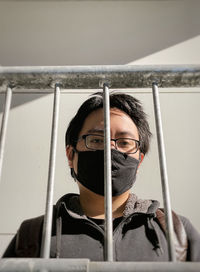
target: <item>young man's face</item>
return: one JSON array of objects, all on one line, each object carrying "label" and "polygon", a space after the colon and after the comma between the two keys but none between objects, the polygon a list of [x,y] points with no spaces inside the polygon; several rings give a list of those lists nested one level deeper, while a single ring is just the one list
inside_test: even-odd
[{"label": "young man's face", "polygon": [[[139,135],[138,130],[132,119],[124,112],[116,108],[110,108],[110,131],[112,139],[122,138],[132,138],[139,141]],[[104,135],[104,126],[103,109],[101,108],[94,111],[90,114],[88,116],[85,120],[82,128],[79,134],[79,138],[80,137],[86,134],[93,134]],[[70,168],[74,168],[74,171],[77,173],[78,154],[76,152],[73,157],[72,147],[67,147],[67,154]],[[85,145],[84,139],[81,139],[77,144],[76,149],[79,151],[89,151]],[[128,154],[131,156],[139,160],[139,150],[134,154]],[[111,140],[111,148],[115,148],[115,142]],[[143,159],[143,154],[142,157]]]}]

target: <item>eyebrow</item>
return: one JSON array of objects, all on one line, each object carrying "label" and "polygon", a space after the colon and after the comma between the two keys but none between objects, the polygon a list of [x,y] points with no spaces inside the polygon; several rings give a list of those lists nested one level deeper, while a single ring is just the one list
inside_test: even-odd
[{"label": "eyebrow", "polygon": [[103,129],[93,128],[94,129],[90,129],[86,132],[89,133],[97,133],[104,134],[104,130]]},{"label": "eyebrow", "polygon": [[134,139],[136,138],[136,135],[129,131],[124,131],[117,133],[117,135],[122,136],[126,136],[130,137]]},{"label": "eyebrow", "polygon": [[[120,136],[118,137],[128,136],[128,138],[131,137],[131,138],[136,139],[136,135],[134,134],[129,131],[123,131],[116,134]],[[90,129],[86,132],[89,133],[93,133],[104,134],[104,130],[103,129],[93,128],[94,129]]]}]

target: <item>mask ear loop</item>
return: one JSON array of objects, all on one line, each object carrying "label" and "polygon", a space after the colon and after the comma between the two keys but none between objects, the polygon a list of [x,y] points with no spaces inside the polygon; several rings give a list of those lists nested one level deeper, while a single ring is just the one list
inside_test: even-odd
[{"label": "mask ear loop", "polygon": [[74,170],[74,168],[69,169],[71,170],[71,175],[74,179],[76,182],[76,176]]},{"label": "mask ear loop", "polygon": [[139,155],[139,162],[141,162],[141,155],[140,144],[140,140],[139,143],[139,147],[138,145]]},{"label": "mask ear loop", "polygon": [[141,151],[139,149],[139,162],[141,162]]},{"label": "mask ear loop", "polygon": [[[74,168],[70,168],[71,172],[71,176],[73,177],[75,181],[77,180],[77,176],[74,170]],[[75,153],[80,153],[76,150],[75,146],[72,151],[73,153],[72,157],[73,156],[74,156]]]}]

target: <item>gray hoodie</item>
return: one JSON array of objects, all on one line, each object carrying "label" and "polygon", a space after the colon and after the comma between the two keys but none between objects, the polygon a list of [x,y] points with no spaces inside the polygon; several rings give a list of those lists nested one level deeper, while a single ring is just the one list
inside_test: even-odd
[{"label": "gray hoodie", "polygon": [[[166,237],[165,233],[162,229],[156,216],[156,211],[159,206],[159,202],[155,200],[142,200],[132,193],[128,200],[122,217],[114,220],[113,223],[114,226],[113,235],[114,261],[168,261],[168,251]],[[62,258],[88,258],[92,261],[104,261],[104,253],[103,249],[104,243],[104,225],[102,220],[94,220],[84,215],[79,202],[79,196],[74,194],[70,194],[62,197],[58,202],[56,206],[58,211],[57,217],[61,219],[59,221],[62,226],[62,236],[59,237],[58,233],[52,237],[51,254],[52,257],[56,257],[56,253]],[[196,261],[200,261],[200,236],[187,219],[183,217],[181,217],[188,239],[188,247],[187,260]]]},{"label": "gray hoodie", "polygon": [[[156,261],[160,262],[164,261],[168,261],[168,250],[165,232],[161,226],[156,214],[159,206],[159,202],[155,200],[140,200],[136,195],[131,194],[126,204],[122,218],[117,218],[113,220],[113,241],[114,261]],[[93,261],[104,261],[104,224],[103,220],[96,220],[89,218],[83,213],[79,200],[79,195],[75,194],[66,194],[57,203],[54,208],[53,225],[51,243],[51,258],[87,258]],[[5,252],[3,257],[39,257],[39,252],[41,241],[41,233],[43,220],[43,216],[37,218],[24,221],[21,226],[17,234],[14,238]],[[187,261],[200,261],[200,235],[186,218],[181,216],[180,218],[184,226],[188,240],[187,257]]]}]

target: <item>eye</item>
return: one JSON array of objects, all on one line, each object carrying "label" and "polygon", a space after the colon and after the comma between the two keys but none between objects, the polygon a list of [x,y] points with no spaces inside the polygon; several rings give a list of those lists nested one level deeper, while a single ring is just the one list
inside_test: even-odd
[{"label": "eye", "polygon": [[104,145],[104,137],[100,135],[88,135],[87,138],[86,144],[88,148],[93,149],[103,149]]},{"label": "eye", "polygon": [[94,136],[90,138],[90,142],[93,143],[97,143],[95,144],[99,143],[103,143],[103,139],[101,136],[101,138],[97,136],[97,137]]},{"label": "eye", "polygon": [[118,146],[123,147],[132,146],[132,144],[133,144],[131,140],[127,139],[118,139],[117,142]]},{"label": "eye", "polygon": [[103,141],[103,137],[98,135],[89,135],[88,137],[90,142],[93,143],[102,143]]}]

